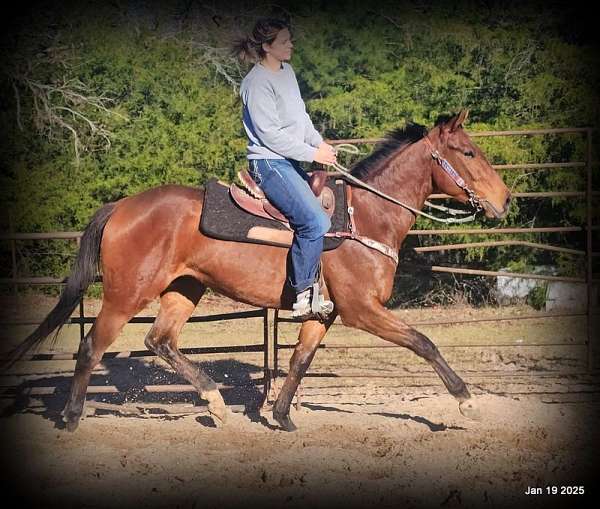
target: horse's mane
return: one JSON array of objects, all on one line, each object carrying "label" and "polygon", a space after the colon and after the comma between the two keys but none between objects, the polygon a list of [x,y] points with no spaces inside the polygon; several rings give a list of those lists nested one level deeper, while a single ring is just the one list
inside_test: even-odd
[{"label": "horse's mane", "polygon": [[[411,122],[407,122],[406,126],[402,128],[398,128],[388,132],[385,136],[383,141],[379,142],[372,153],[352,166],[351,170],[351,174],[359,179],[363,179],[372,174],[380,168],[382,162],[386,159],[393,153],[401,152],[414,143],[426,136],[428,132],[427,128],[419,124]],[[437,126],[448,121],[452,117],[447,115],[440,115],[436,121],[435,126]]]},{"label": "horse's mane", "polygon": [[374,150],[370,155],[356,163],[351,170],[351,174],[359,179],[363,179],[379,167],[381,162],[388,158],[391,154],[404,150],[410,145],[416,142],[425,136],[428,131],[424,126],[414,123],[408,122],[405,127],[395,129],[386,133],[384,139],[376,145]]}]

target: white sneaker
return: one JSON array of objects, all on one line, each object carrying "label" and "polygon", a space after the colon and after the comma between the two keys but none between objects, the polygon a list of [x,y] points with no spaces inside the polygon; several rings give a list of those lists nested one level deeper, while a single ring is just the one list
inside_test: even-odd
[{"label": "white sneaker", "polygon": [[297,294],[296,301],[293,305],[292,310],[292,317],[297,318],[305,315],[311,312],[311,302],[310,298],[311,288]]}]

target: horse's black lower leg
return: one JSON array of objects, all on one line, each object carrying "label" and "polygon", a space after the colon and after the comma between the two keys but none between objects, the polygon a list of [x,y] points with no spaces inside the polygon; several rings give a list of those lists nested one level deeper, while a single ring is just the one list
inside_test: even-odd
[{"label": "horse's black lower leg", "polygon": [[105,351],[115,340],[123,326],[129,320],[129,316],[112,311],[109,304],[104,303],[103,307],[91,329],[81,342],[78,351],[76,365],[69,398],[63,411],[63,420],[68,431],[75,431],[78,427],[85,403],[87,390],[92,371],[100,361]]},{"label": "horse's black lower leg", "polygon": [[394,314],[379,304],[366,308],[363,315],[350,317],[345,322],[399,345],[408,348],[424,359],[428,361],[443,382],[450,394],[454,396],[459,402],[459,408],[462,414],[470,418],[477,419],[479,415],[472,401],[471,396],[464,381],[451,369],[433,342],[423,334],[410,327],[397,318]]},{"label": "horse's black lower leg", "polygon": [[76,430],[83,412],[84,405],[91,372],[95,365],[93,351],[91,334],[89,332],[81,342],[78,351],[76,365],[69,398],[63,411],[63,419],[66,429],[72,432]]},{"label": "horse's black lower leg", "polygon": [[291,403],[299,384],[314,356],[316,349],[311,351],[299,343],[296,348],[290,361],[290,369],[283,386],[273,407],[273,417],[282,427],[285,431],[295,431],[297,428],[292,421],[289,414]]},{"label": "horse's black lower leg", "polygon": [[273,417],[282,427],[285,431],[295,431],[297,428],[292,421],[289,415],[291,403],[296,391],[312,360],[321,341],[331,324],[335,319],[335,314],[324,323],[313,321],[306,322],[302,325],[299,336],[299,340],[290,361],[290,368],[283,386],[273,407]]},{"label": "horse's black lower leg", "polygon": [[465,401],[471,397],[465,383],[449,366],[433,342],[424,335],[411,328],[406,334],[408,341],[407,347],[413,351],[418,355],[428,361],[433,368],[440,377],[450,394],[456,398],[461,402]]}]

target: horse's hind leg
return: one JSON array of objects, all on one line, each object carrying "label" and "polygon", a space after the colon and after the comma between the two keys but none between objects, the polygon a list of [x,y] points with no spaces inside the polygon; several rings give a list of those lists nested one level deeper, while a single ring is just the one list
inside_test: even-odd
[{"label": "horse's hind leg", "polygon": [[165,290],[161,296],[159,313],[151,329],[145,339],[146,346],[173,367],[175,371],[187,380],[198,390],[200,397],[208,402],[209,412],[221,422],[225,422],[227,415],[227,409],[215,382],[205,373],[180,352],[177,347],[177,339],[182,328],[194,310],[206,287],[191,277],[184,277],[176,280]]},{"label": "horse's hind leg", "polygon": [[101,310],[91,329],[81,342],[78,351],[76,365],[69,398],[63,412],[63,420],[68,431],[73,431],[77,428],[82,414],[91,373],[101,359],[105,351],[114,341],[124,326],[138,310],[133,310],[129,313],[125,313],[121,310],[116,308],[109,301],[104,300]]}]

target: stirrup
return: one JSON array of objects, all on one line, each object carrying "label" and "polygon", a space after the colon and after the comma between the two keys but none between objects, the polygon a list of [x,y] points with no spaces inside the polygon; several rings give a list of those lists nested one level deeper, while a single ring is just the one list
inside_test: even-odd
[{"label": "stirrup", "polygon": [[312,287],[297,295],[297,302],[293,304],[292,317],[304,321],[312,319],[316,319],[324,322],[333,310],[334,306],[333,302],[326,300],[320,291],[319,282],[314,282]]}]

